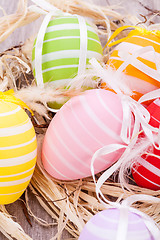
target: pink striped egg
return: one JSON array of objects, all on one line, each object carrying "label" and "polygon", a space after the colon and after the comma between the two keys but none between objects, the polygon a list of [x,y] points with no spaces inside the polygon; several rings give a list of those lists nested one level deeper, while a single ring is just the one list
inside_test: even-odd
[{"label": "pink striped egg", "polygon": [[[94,89],[86,91],[82,95],[76,96],[69,100],[59,111],[52,120],[47,130],[44,140],[42,150],[42,162],[47,172],[55,178],[63,180],[72,180],[91,176],[90,166],[92,157],[96,150],[106,145],[114,143],[121,143],[120,133],[121,129],[123,115],[121,101],[118,95],[110,91],[99,89]],[[95,173],[97,173],[109,167],[119,158],[123,151],[121,150],[103,157],[97,158],[94,165]]]},{"label": "pink striped egg", "polygon": [[[100,212],[91,218],[87,223],[82,231],[80,235],[79,240],[116,240],[117,238],[117,232],[120,215],[120,210],[118,209],[112,208],[114,209],[108,209]],[[128,226],[126,239],[129,240],[154,240],[147,228],[141,216],[137,214],[130,212],[129,211],[128,220]]]},{"label": "pink striped egg", "polygon": [[[142,187],[154,190],[160,190],[160,159],[157,158],[153,156],[143,154],[142,156],[138,158],[137,163],[133,165],[132,173],[134,179],[137,184],[138,185]],[[159,128],[160,122],[160,99],[156,99],[155,101],[150,104],[147,108],[150,114],[150,125],[154,127]],[[159,156],[160,156],[160,151],[153,147],[153,153]]]}]

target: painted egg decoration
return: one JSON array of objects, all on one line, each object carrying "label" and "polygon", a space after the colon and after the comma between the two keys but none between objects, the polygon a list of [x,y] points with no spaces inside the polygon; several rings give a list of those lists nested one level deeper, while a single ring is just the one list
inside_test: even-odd
[{"label": "painted egg decoration", "polygon": [[[132,174],[134,179],[137,184],[138,185],[142,187],[154,190],[160,190],[160,159],[157,158],[153,156],[147,155],[142,155],[137,161],[137,163],[133,165]],[[150,104],[147,108],[150,114],[150,125],[154,127],[159,128],[160,122],[160,99],[156,99],[155,101]],[[157,148],[152,147],[153,149],[153,153],[159,156],[160,156],[160,150],[155,149]]]},{"label": "painted egg decoration", "polygon": [[5,102],[0,100],[0,204],[8,204],[13,202],[17,200],[22,194],[28,185],[33,173],[36,161],[37,151],[37,144],[35,132],[32,124],[28,116],[24,110],[19,106],[13,103]]},{"label": "painted egg decoration", "polygon": [[[69,80],[76,76],[79,70],[81,64],[85,69],[88,64],[89,59],[93,57],[97,59],[97,60],[101,60],[102,56],[102,47],[99,38],[97,34],[91,26],[87,23],[83,17],[77,15],[68,16],[58,17],[50,21],[46,29],[46,30],[43,42],[42,55],[42,63],[43,83],[51,82],[57,85],[64,85],[68,84]],[[33,69],[34,75],[36,75],[35,70],[35,44],[32,51]]]},{"label": "painted egg decoration", "polygon": [[[101,239],[108,240],[116,240],[117,238],[117,234],[118,226],[120,215],[120,210],[118,209],[112,208],[110,209],[104,210],[98,213],[91,218],[86,224],[80,235],[79,240],[90,240],[88,239],[97,240],[103,240]],[[128,227],[126,239],[129,240],[154,240],[146,226],[141,216],[137,214],[130,212],[129,211],[128,218]]]},{"label": "painted egg decoration", "polygon": [[[134,93],[132,97],[137,100],[144,94],[153,90],[160,88],[159,76],[156,65],[160,60],[160,37],[155,34],[142,34],[134,29],[129,36],[122,42],[116,46],[107,63],[107,66],[111,67],[112,69],[117,70],[122,65],[129,55],[133,55],[136,51],[148,46],[152,46],[154,51],[147,51],[137,58],[139,60],[139,64],[134,61],[126,67],[123,71],[125,75],[124,80],[125,83]],[[106,88],[106,82],[102,83],[102,88]]]},{"label": "painted egg decoration", "polygon": [[[52,120],[47,130],[44,140],[42,150],[42,162],[47,172],[55,178],[65,180],[72,180],[91,176],[91,159],[96,150],[106,145],[114,143],[122,143],[120,136],[123,115],[121,101],[118,95],[110,91],[99,89],[86,90],[83,94],[74,97],[66,103],[62,107]],[[97,158],[94,164],[95,173],[102,171],[112,165],[122,155],[122,149],[106,156]]]}]

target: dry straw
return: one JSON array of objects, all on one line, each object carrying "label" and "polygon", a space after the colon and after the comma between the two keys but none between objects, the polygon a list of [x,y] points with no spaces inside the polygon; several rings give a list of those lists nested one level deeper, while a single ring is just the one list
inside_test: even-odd
[{"label": "dry straw", "polygon": [[[29,214],[41,225],[46,226],[58,224],[57,233],[52,239],[60,239],[63,229],[66,229],[71,235],[73,239],[77,239],[86,222],[95,214],[105,208],[102,204],[98,202],[95,192],[95,186],[92,177],[80,180],[69,182],[58,181],[50,177],[45,171],[41,163],[41,147],[47,125],[52,117],[52,113],[48,113],[45,106],[46,102],[55,100],[61,102],[64,98],[73,96],[80,93],[77,91],[70,90],[66,92],[62,89],[55,89],[51,91],[49,88],[43,89],[36,88],[32,73],[31,62],[31,55],[33,39],[29,39],[24,45],[10,49],[0,54],[0,90],[4,91],[10,88],[14,89],[17,97],[21,98],[25,102],[35,111],[34,123],[36,130],[38,142],[38,156],[37,165],[29,187],[25,193],[26,204]],[[112,31],[120,26],[129,24],[142,26],[146,28],[148,24],[141,23],[137,17],[126,14],[120,14],[118,6],[107,6],[103,7],[95,5],[88,1],[72,0],[50,0],[49,2],[64,11],[75,14],[79,14],[88,17],[99,34],[102,41],[106,42]],[[15,29],[28,24],[40,17],[40,14],[31,11],[27,4],[27,0],[19,0],[18,8],[16,13],[11,15],[5,15],[0,18],[0,42],[4,41]],[[160,197],[160,191],[153,191],[141,188],[133,184],[130,184],[131,191],[123,191],[119,183],[112,178],[104,183],[101,190],[109,200],[119,201],[134,193],[138,193],[148,194],[153,196]],[[26,240],[31,239],[23,230],[19,224],[15,222],[6,210],[4,206],[0,206],[0,231],[9,239],[13,239]],[[55,221],[52,223],[48,223],[34,215],[31,208],[30,209],[28,190],[32,192],[39,202],[41,206]],[[134,206],[152,217],[158,224],[160,221],[160,204],[150,204],[147,202],[138,203],[137,202]],[[159,28],[159,24],[153,24],[147,28],[157,29]],[[108,54],[105,54],[104,62],[108,58]],[[40,123],[41,128],[37,127]],[[124,35],[125,33],[120,33]]]}]

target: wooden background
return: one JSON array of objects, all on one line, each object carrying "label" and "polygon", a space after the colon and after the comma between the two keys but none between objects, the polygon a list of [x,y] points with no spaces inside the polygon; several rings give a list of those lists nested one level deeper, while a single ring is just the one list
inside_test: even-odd
[{"label": "wooden background", "polygon": [[[37,224],[33,218],[31,218],[32,227],[30,226],[25,217],[23,211],[23,203],[19,200],[14,203],[9,205],[6,207],[10,214],[14,215],[17,222],[20,223],[25,232],[31,236],[34,240],[48,240],[56,234],[57,230],[56,226],[54,227],[43,227]],[[141,6],[140,2],[152,9],[160,10],[160,0],[128,0],[124,1],[118,0],[93,0],[94,3],[105,6],[106,5],[113,5],[117,3],[122,5],[124,7],[124,11],[130,12],[130,13],[138,16],[143,21],[144,19],[139,15],[142,14],[146,15],[149,12]],[[18,44],[21,42],[23,43],[25,40],[37,32],[40,25],[42,18],[25,27],[21,28],[15,31],[7,40],[0,44],[0,52],[10,47]],[[35,198],[31,197],[30,200],[30,205],[35,215],[40,217],[49,222],[54,222],[54,219],[47,215],[45,211],[41,208]],[[15,12],[17,6],[18,0],[0,0],[0,5],[6,12],[8,14]],[[62,238],[63,239],[69,239],[69,236],[67,232],[64,232]],[[0,239],[4,240],[6,239],[0,232]],[[4,15],[2,11],[0,11],[0,16]],[[31,4],[31,1],[28,2]]]}]

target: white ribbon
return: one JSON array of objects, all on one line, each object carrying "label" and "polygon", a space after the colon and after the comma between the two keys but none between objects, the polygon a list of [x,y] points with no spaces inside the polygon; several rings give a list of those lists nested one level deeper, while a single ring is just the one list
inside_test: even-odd
[{"label": "white ribbon", "polygon": [[[134,138],[134,143],[136,143],[141,128],[152,144],[158,149],[160,147],[155,144],[155,140],[157,140],[158,139],[153,136],[159,132],[159,128],[155,128],[150,125],[149,126],[150,115],[148,111],[141,103],[142,101],[147,100],[145,96],[141,98],[138,102],[123,93],[123,92],[118,84],[118,81],[120,81],[121,75],[121,71],[123,71],[123,68],[127,66],[125,62],[123,67],[122,67],[120,72],[112,72],[112,75],[107,69],[102,67],[97,61],[96,59],[91,59],[90,62],[92,66],[95,71],[95,76],[99,77],[104,80],[111,89],[112,89],[118,94],[122,104],[123,114],[123,118],[120,136],[124,143],[129,144],[131,140],[133,141]],[[135,56],[129,56],[133,58]],[[133,118],[134,116],[134,120],[133,122]],[[160,93],[160,89],[159,92],[157,93]],[[130,64],[130,62],[127,63]]]},{"label": "white ribbon", "polygon": [[144,201],[153,203],[157,203],[160,204],[160,199],[155,197],[143,194],[135,194],[130,196],[124,200],[123,200],[121,204],[125,209],[125,207],[129,208],[130,211],[137,214],[141,216],[144,221],[145,224],[151,234],[154,238],[154,240],[159,240],[160,238],[160,230],[156,224],[153,220],[153,219],[149,217],[149,216],[142,212],[130,206],[134,203],[138,201]]},{"label": "white ribbon", "polygon": [[[141,201],[150,201],[156,203],[160,203],[160,199],[151,196],[140,194],[136,194],[127,198],[127,199],[123,200],[121,204],[117,202],[113,202],[106,199],[100,189],[103,184],[121,165],[127,158],[132,158],[132,142],[131,145],[127,146],[119,144],[112,144],[104,147],[96,151],[92,158],[91,165],[91,170],[93,178],[96,188],[96,194],[98,199],[104,206],[108,207],[108,205],[111,207],[118,208],[120,211],[120,215],[117,232],[116,240],[127,240],[128,222],[128,213],[130,212],[135,213],[142,217],[143,221],[151,235],[152,236],[154,237],[154,240],[159,240],[160,238],[160,231],[153,220],[148,216],[140,211],[132,207],[130,207],[134,202]],[[122,149],[126,149],[119,160],[112,166],[104,172],[98,180],[96,183],[96,181],[94,171],[94,163],[97,157],[103,156],[118,150]]]},{"label": "white ribbon", "polygon": [[[160,75],[159,68],[160,70],[160,65],[157,59],[156,53],[153,47],[152,46],[148,46],[146,47],[140,48],[140,49],[136,51],[132,54],[130,54],[127,52],[118,51],[118,54],[120,58],[124,61],[122,65],[117,69],[116,73],[119,74],[119,73],[124,71],[129,64],[130,64],[142,72],[151,77],[159,82],[160,82]],[[145,64],[141,62],[141,61],[136,58],[141,57],[144,53],[148,53],[151,52],[155,55],[154,56],[155,62],[157,70],[153,69],[149,67]]]},{"label": "white ribbon", "polygon": [[76,15],[78,19],[79,23],[80,33],[80,44],[79,57],[78,74],[79,75],[83,75],[85,73],[86,67],[87,51],[88,42],[87,31],[87,27],[86,22],[84,18],[85,17],[83,17]]},{"label": "white ribbon", "polygon": [[30,10],[35,11],[42,14],[46,14],[39,30],[36,41],[35,48],[35,76],[37,83],[38,86],[42,88],[44,87],[43,79],[42,66],[42,53],[44,36],[49,22],[50,21],[52,16],[63,16],[67,14],[65,13],[64,13],[60,10],[44,0],[33,0],[31,1],[37,5],[35,6],[30,6]]},{"label": "white ribbon", "polygon": [[[125,143],[129,144],[132,138],[133,141],[134,139],[134,143],[136,143],[140,130],[140,126],[144,130],[145,134],[148,134],[148,127],[147,129],[143,126],[146,125],[148,126],[148,123],[150,119],[150,115],[148,111],[140,104],[128,96],[122,95],[121,98],[122,107],[123,111],[123,118],[121,132],[121,138]],[[134,115],[134,119],[133,121],[133,117]],[[151,134],[151,138],[152,140],[152,136]]]},{"label": "white ribbon", "polygon": [[[43,78],[42,67],[42,57],[43,41],[47,26],[52,16],[71,16],[71,14],[63,12],[46,1],[44,0],[33,0],[31,1],[37,5],[37,6],[34,5],[30,6],[30,11],[35,11],[42,14],[46,14],[38,33],[35,46],[35,76],[37,83],[38,87],[44,88]],[[78,75],[80,75],[84,74],[86,69],[87,49],[88,42],[87,31],[87,27],[86,22],[84,18],[78,15],[74,15],[78,18],[79,23],[80,35],[80,41],[79,60],[78,71]],[[46,106],[48,110],[53,112],[57,112],[59,110],[50,108],[46,105]]]},{"label": "white ribbon", "polygon": [[125,240],[127,239],[128,223],[129,208],[125,207],[122,207],[122,205],[120,205],[119,208],[120,213],[118,225],[116,237],[116,240]]},{"label": "white ribbon", "polygon": [[[150,119],[150,115],[146,108],[141,105],[141,101],[147,98],[143,97],[139,102],[137,102],[128,96],[122,94],[123,93],[116,83],[116,79],[118,79],[120,72],[115,74],[109,75],[106,69],[102,68],[100,64],[94,59],[90,61],[98,77],[105,79],[105,81],[119,96],[121,100],[122,104],[123,114],[123,118],[121,132],[121,138],[128,146],[124,144],[114,144],[108,145],[96,151],[92,158],[91,165],[91,171],[92,175],[96,188],[96,192],[98,200],[105,205],[108,204],[116,208],[120,208],[120,218],[117,232],[117,236],[116,240],[126,240],[128,225],[128,217],[127,212],[130,211],[138,214],[142,217],[144,221],[146,226],[150,232],[153,237],[154,235],[154,240],[160,239],[160,232],[159,230],[151,218],[137,210],[128,206],[124,206],[116,202],[112,202],[106,199],[100,189],[106,180],[115,172],[120,168],[120,178],[122,182],[124,172],[122,167],[134,160],[138,155],[142,153],[153,143],[155,147],[155,141],[154,134],[160,131],[159,129],[153,127],[148,124]],[[112,153],[121,149],[125,149],[123,153],[119,160],[103,173],[96,183],[94,172],[94,162],[98,157]],[[144,143],[136,148],[137,141],[140,129],[141,127],[148,138],[144,141]],[[134,201],[140,201],[141,199],[137,194]],[[132,112],[134,116],[134,125],[132,119]],[[160,202],[160,199],[154,200]],[[123,68],[120,69],[123,71]]]},{"label": "white ribbon", "polygon": [[51,12],[47,14],[44,19],[41,26],[37,36],[35,47],[35,75],[37,83],[38,86],[42,88],[44,87],[43,79],[42,68],[42,57],[43,41],[44,37],[46,30],[46,29],[51,18],[51,17],[55,14]]},{"label": "white ribbon", "polygon": [[[135,195],[124,200],[121,204],[116,202],[112,202],[105,198],[105,197],[101,191],[101,187],[108,178],[115,172],[120,168],[120,174],[119,176],[121,180],[124,174],[123,170],[123,166],[128,163],[135,159],[138,154],[142,154],[152,143],[156,147],[155,143],[159,142],[160,135],[156,135],[159,133],[159,129],[153,127],[149,125],[150,115],[146,108],[140,104],[144,101],[150,100],[160,96],[160,90],[158,89],[151,93],[145,95],[137,102],[125,94],[129,92],[126,86],[122,88],[120,85],[121,83],[120,79],[123,77],[122,73],[126,68],[130,64],[146,74],[152,77],[158,81],[160,81],[159,67],[159,63],[157,61],[156,54],[153,47],[149,46],[148,47],[142,48],[131,55],[120,52],[118,53],[123,55],[120,58],[124,58],[124,62],[115,73],[111,73],[100,65],[95,59],[90,60],[92,66],[95,71],[97,77],[99,77],[105,81],[109,87],[115,91],[119,96],[121,100],[122,104],[123,114],[123,118],[121,132],[121,138],[128,146],[124,144],[113,144],[105,146],[95,152],[92,158],[91,163],[91,171],[93,179],[95,184],[97,197],[99,201],[108,207],[108,204],[116,208],[120,208],[120,216],[116,240],[127,240],[128,218],[128,212],[130,211],[137,214],[141,216],[146,226],[151,234],[154,238],[154,240],[160,240],[160,231],[157,227],[155,223],[150,217],[136,209],[130,207],[133,203],[137,201],[141,201],[145,200],[160,203],[160,199],[145,195]],[[103,173],[100,178],[96,181],[94,173],[94,162],[98,157],[112,153],[121,149],[125,149],[123,153],[119,160]],[[147,52],[152,52],[155,56],[155,63],[157,67],[157,70],[151,69],[136,58]],[[140,127],[142,128],[147,138],[144,143],[136,148]],[[134,125],[132,119],[132,112],[134,116]]]},{"label": "white ribbon", "polygon": [[119,207],[120,211],[120,215],[118,225],[117,235],[116,240],[128,240],[127,238],[128,224],[129,226],[128,217],[129,212],[131,212],[140,216],[141,217],[149,232],[153,238],[155,240],[159,240],[160,238],[160,230],[157,225],[153,220],[153,219],[144,213],[130,206],[135,202],[140,201],[145,201],[149,202],[150,201],[153,203],[160,203],[160,199],[146,195],[140,194],[135,194],[122,201],[122,202]]},{"label": "white ribbon", "polygon": [[[117,171],[117,170],[120,166],[122,163],[124,159],[124,155],[126,155],[130,150],[126,145],[120,144],[112,144],[105,146],[96,151],[93,156],[91,162],[91,171],[92,175],[96,188],[96,193],[98,198],[100,202],[105,203],[100,199],[99,195],[101,196],[103,200],[107,202],[108,204],[108,200],[106,201],[106,200],[100,189],[103,184],[113,173]],[[127,149],[127,152],[124,152],[119,160],[112,166],[104,172],[98,180],[96,184],[96,182],[94,170],[94,163],[97,157],[103,156],[112,153],[116,151],[121,150],[122,149]],[[116,205],[118,204],[114,203],[115,206],[118,206]]]},{"label": "white ribbon", "polygon": [[153,100],[157,98],[160,98],[160,89],[155,89],[157,90],[154,90],[143,95],[138,101],[140,103],[144,103],[142,102]]},{"label": "white ribbon", "polygon": [[[121,58],[124,62],[118,69],[115,73],[115,76],[118,77],[126,68],[129,64],[130,64],[147,75],[160,82],[160,65],[158,61],[156,53],[153,47],[152,46],[148,46],[140,49],[136,51],[131,55],[128,53],[123,52],[119,51],[118,53]],[[160,97],[160,89],[158,89],[151,92],[145,94],[139,99],[138,104],[136,103],[136,106],[139,108],[136,107],[136,114],[139,118],[140,119],[142,128],[147,137],[148,137],[154,146],[155,148],[160,149],[159,141],[160,137],[160,134],[159,129],[153,127],[148,124],[150,118],[148,114],[148,118],[147,116],[147,111],[146,109],[142,107],[141,103],[147,101],[155,99]],[[143,53],[153,52],[154,56],[155,62],[157,70],[150,68],[139,60],[138,61],[137,57],[142,57]],[[154,133],[158,133],[158,137],[156,138],[158,145],[158,147],[156,143],[155,145],[155,140],[153,134]],[[123,130],[122,132],[124,132],[125,126],[126,123],[127,124],[127,121],[124,121],[122,126]],[[133,100],[131,104],[134,105]],[[138,111],[141,109],[141,112]],[[124,107],[127,108],[127,107],[128,106]]]}]

